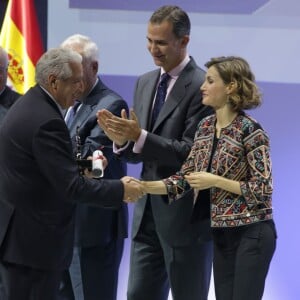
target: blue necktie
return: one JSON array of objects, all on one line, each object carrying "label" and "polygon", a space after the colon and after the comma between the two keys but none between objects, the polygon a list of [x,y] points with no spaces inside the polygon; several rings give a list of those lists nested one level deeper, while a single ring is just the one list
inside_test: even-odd
[{"label": "blue necktie", "polygon": [[76,100],[75,100],[74,104],[71,109],[70,108],[69,114],[66,120],[65,119],[66,124],[68,127],[69,129],[70,127],[78,109],[81,103],[80,101]]},{"label": "blue necktie", "polygon": [[157,88],[157,94],[156,92],[155,102],[153,107],[151,123],[151,128],[153,128],[153,127],[161,109],[165,101],[166,96],[167,92],[168,82],[170,78],[170,75],[167,73],[165,73],[161,75],[160,81]]}]

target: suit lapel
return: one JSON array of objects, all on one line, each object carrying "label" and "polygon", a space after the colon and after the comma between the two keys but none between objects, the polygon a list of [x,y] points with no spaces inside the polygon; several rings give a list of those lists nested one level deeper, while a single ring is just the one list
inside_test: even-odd
[{"label": "suit lapel", "polygon": [[99,99],[98,98],[99,91],[106,88],[100,79],[101,78],[98,78],[98,82],[89,95],[84,99],[83,100],[82,106],[80,107],[78,112],[77,112],[69,129],[70,131],[71,136],[75,135],[77,127],[82,127],[86,121],[93,110],[93,107],[98,104]]},{"label": "suit lapel", "polygon": [[[175,83],[175,84],[167,98],[166,101],[169,104],[163,106],[157,119],[152,131],[155,131],[158,126],[164,121],[179,104],[181,101],[185,96],[187,92],[188,87],[192,81],[193,73],[190,69],[194,69],[196,65],[195,64],[192,58],[191,57],[191,61],[188,64],[182,71]],[[200,85],[199,88],[200,90]]]},{"label": "suit lapel", "polygon": [[71,125],[69,129],[71,134],[71,137],[75,132],[77,127],[81,127],[82,126],[84,121],[86,120],[88,115],[90,114],[92,110],[90,106],[82,104],[82,105],[79,110],[76,114]]},{"label": "suit lapel", "polygon": [[[156,87],[159,77],[160,73],[159,69],[152,74],[147,79],[146,86],[144,90],[143,89],[143,94],[141,95],[142,99],[138,99],[141,104],[141,111],[139,112],[140,111],[136,112],[142,117],[139,120],[141,128],[145,128],[149,129],[150,128],[151,120],[150,120],[152,112],[153,101],[156,89]],[[146,111],[148,113],[142,113],[142,111]]]}]

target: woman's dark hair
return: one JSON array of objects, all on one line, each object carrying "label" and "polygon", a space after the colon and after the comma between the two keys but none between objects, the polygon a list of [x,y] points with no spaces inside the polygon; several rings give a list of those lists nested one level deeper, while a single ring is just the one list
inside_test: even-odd
[{"label": "woman's dark hair", "polygon": [[258,87],[255,82],[255,77],[251,70],[249,65],[247,61],[241,57],[233,56],[229,56],[225,57],[221,57],[213,58],[204,65],[208,68],[213,66],[217,71],[225,84],[235,83],[236,87],[233,93],[229,95],[228,101],[232,106],[235,111],[239,111],[245,109],[249,109],[254,108],[260,105],[262,100]]}]

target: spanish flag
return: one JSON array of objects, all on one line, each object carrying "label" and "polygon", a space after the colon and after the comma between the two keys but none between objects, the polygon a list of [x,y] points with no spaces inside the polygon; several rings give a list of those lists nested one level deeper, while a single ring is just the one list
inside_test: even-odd
[{"label": "spanish flag", "polygon": [[44,51],[35,8],[34,4],[34,0],[9,0],[0,35],[0,44],[7,52],[9,57],[8,78],[8,84],[12,86],[14,90],[22,94],[35,84],[35,66],[38,60]]}]

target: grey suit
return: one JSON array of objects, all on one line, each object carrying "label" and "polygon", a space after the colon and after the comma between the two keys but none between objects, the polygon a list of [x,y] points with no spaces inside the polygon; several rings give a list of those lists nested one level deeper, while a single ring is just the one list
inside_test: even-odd
[{"label": "grey suit", "polygon": [[[112,300],[116,299],[119,267],[123,251],[124,240],[127,236],[128,215],[127,206],[123,205],[121,209],[117,211],[112,211],[94,207],[84,204],[78,204],[76,210],[75,235],[75,245],[79,249],[75,249],[72,263],[69,272],[74,294],[76,300],[82,299],[86,300],[101,299]],[[83,158],[92,155],[93,151],[101,148],[108,161],[108,165],[104,173],[104,178],[113,179],[118,179],[126,175],[126,163],[123,162],[114,155],[112,149],[112,143],[106,136],[102,129],[98,126],[96,114],[97,111],[104,108],[116,115],[120,115],[122,109],[128,110],[127,104],[120,96],[104,85],[99,77],[98,82],[88,96],[84,99],[82,104],[69,127],[74,153],[77,149],[76,142],[77,127],[82,145],[81,153]],[[69,294],[66,299],[73,299],[72,292],[66,290],[71,289],[71,285],[68,285],[68,277],[65,273],[65,286],[61,294]],[[65,299],[62,295],[60,299]],[[82,276],[82,282],[79,280]]]},{"label": "grey suit", "polygon": [[[166,299],[170,285],[174,300],[194,300],[206,299],[210,280],[212,255],[209,219],[200,217],[192,220],[193,208],[193,192],[191,191],[185,198],[171,205],[166,204],[165,196],[148,196],[137,202],[135,206],[132,230],[133,244],[132,242],[130,271],[128,287],[128,300],[161,300]],[[156,180],[168,177],[178,170],[190,151],[197,124],[205,116],[211,113],[210,109],[202,105],[201,100],[200,87],[204,79],[204,71],[199,68],[191,57],[191,60],[181,73],[170,93],[151,131],[150,126],[152,105],[160,70],[155,70],[141,76],[137,81],[134,99],[134,109],[139,119],[141,127],[149,131],[141,154],[132,153],[132,145],[124,151],[123,156],[132,163],[143,162],[141,177],[145,180]]]}]

